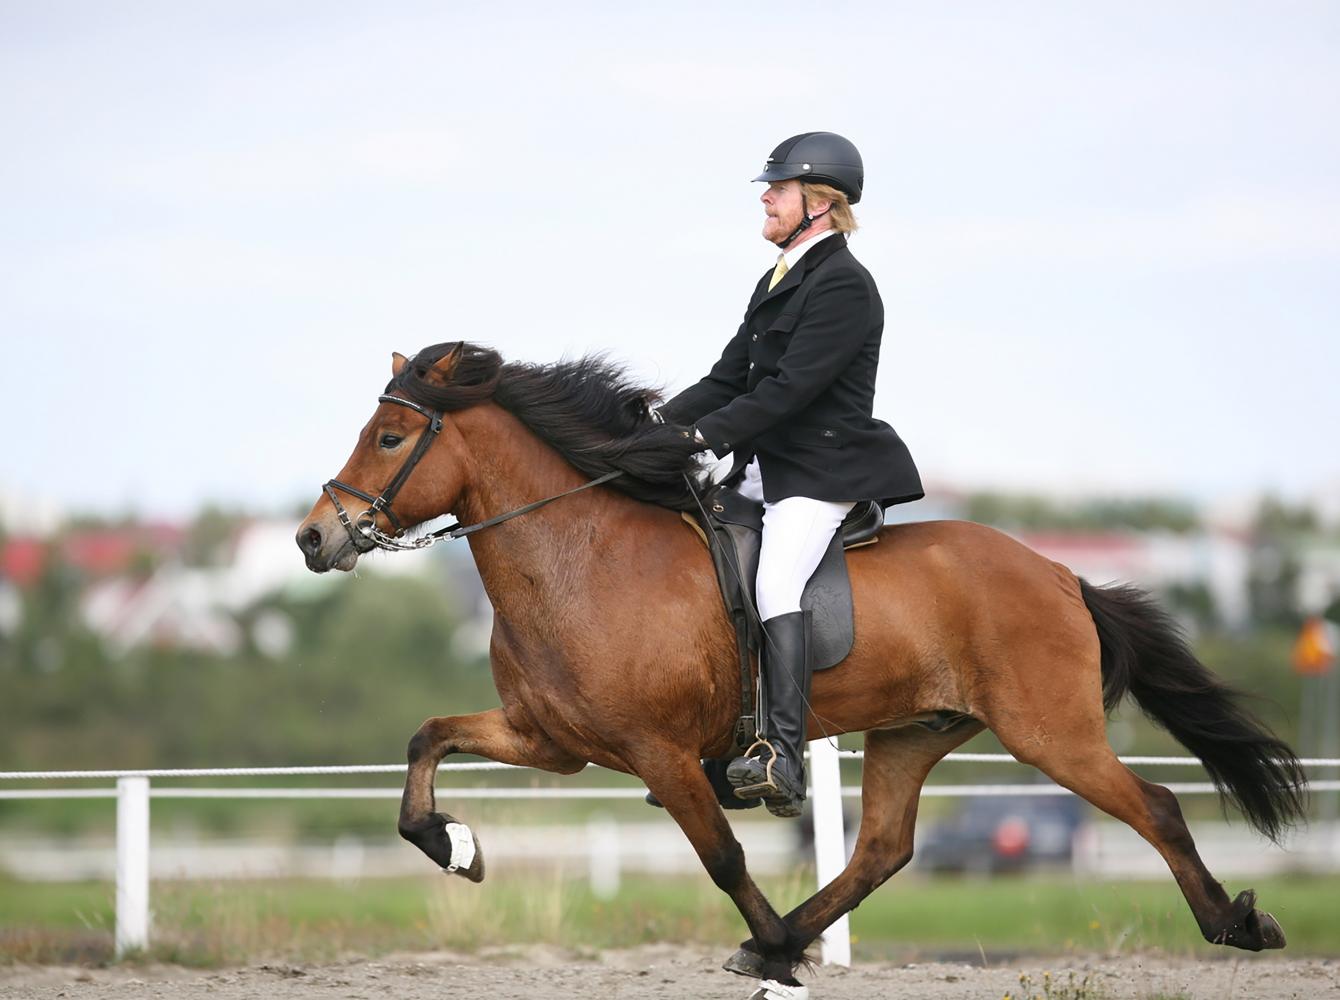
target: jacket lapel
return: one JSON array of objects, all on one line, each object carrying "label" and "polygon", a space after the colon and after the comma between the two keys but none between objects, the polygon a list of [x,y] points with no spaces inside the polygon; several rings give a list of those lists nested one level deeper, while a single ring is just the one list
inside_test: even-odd
[{"label": "jacket lapel", "polygon": [[771,271],[760,284],[749,307],[750,314],[765,302],[789,292],[800,285],[808,274],[831,255],[846,247],[846,237],[839,232],[827,237],[803,255],[795,268],[789,270],[770,292],[767,288],[767,281],[770,277]]}]

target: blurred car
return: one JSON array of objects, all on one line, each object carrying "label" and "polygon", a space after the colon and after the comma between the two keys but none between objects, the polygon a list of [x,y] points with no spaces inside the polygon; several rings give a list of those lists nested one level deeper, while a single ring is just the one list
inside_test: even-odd
[{"label": "blurred car", "polygon": [[987,874],[1022,871],[1030,867],[1071,864],[1075,834],[1084,821],[1084,803],[1073,795],[1027,795],[1023,796],[977,796],[966,799],[956,812],[919,835],[915,856],[919,868],[933,872],[959,872]]}]

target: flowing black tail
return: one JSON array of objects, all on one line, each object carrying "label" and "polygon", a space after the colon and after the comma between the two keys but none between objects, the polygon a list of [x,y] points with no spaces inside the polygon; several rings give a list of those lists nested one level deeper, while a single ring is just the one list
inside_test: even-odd
[{"label": "flowing black tail", "polygon": [[1201,760],[1222,796],[1236,804],[1256,829],[1274,841],[1305,813],[1305,777],[1295,753],[1240,704],[1241,694],[1222,682],[1194,656],[1175,621],[1147,594],[1134,586],[1118,585],[1098,588],[1080,579],[1081,592],[1100,637],[1104,706],[1108,712],[1129,692],[1142,710]]}]

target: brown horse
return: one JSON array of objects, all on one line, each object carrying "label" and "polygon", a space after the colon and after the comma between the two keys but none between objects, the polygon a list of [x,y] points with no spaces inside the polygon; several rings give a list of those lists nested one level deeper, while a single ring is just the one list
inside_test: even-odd
[{"label": "brown horse", "polygon": [[[734,647],[709,554],[677,511],[692,503],[682,477],[695,463],[682,429],[656,424],[645,415],[650,393],[599,359],[541,365],[503,364],[495,351],[450,343],[393,362],[393,378],[345,467],[298,529],[297,540],[312,571],[351,570],[361,554],[398,531],[450,512],[466,523],[492,518],[615,472],[618,478],[468,535],[472,553],[495,612],[490,657],[502,708],[471,715],[429,718],[411,739],[399,831],[440,865],[477,883],[485,870],[472,832],[435,806],[434,781],[439,761],[457,751],[568,775],[591,763],[636,775],[659,798],[693,845],[710,877],[737,905],[752,935],[729,964],[735,970],[789,984],[808,944],[909,861],[920,789],[931,768],[955,747],[989,727],[1012,754],[1135,829],[1164,857],[1207,941],[1253,950],[1284,947],[1282,929],[1247,889],[1232,900],[1199,859],[1174,795],[1123,767],[1105,740],[1105,712],[1127,694],[1203,761],[1221,792],[1271,839],[1302,814],[1304,782],[1296,756],[1239,705],[1235,694],[1197,661],[1166,614],[1133,587],[1096,588],[1002,533],[974,523],[948,521],[886,526],[875,544],[848,553],[857,638],[847,661],[814,677],[809,735],[865,732],[861,825],[852,861],[837,879],[782,918],[758,889],[698,760],[727,753],[739,704]],[[343,507],[351,495],[370,501],[370,508],[351,520]]]}]

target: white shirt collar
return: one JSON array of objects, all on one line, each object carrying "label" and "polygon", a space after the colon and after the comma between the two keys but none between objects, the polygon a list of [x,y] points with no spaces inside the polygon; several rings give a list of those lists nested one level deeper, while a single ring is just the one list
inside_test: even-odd
[{"label": "white shirt collar", "polygon": [[829,237],[837,234],[835,230],[828,229],[809,239],[792,247],[781,255],[786,263],[788,271],[794,268],[803,255],[810,249]]}]

